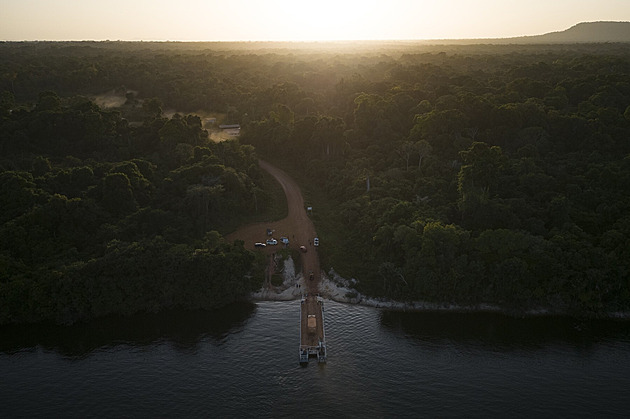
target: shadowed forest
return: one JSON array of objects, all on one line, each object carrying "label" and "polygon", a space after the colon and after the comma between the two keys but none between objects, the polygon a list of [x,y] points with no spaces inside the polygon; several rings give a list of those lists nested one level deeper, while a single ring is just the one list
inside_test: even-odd
[{"label": "shadowed forest", "polygon": [[[538,309],[589,317],[630,311],[630,44],[528,45],[419,45],[411,43],[312,44],[222,43],[32,42],[0,45],[0,324],[40,321],[70,323],[104,315],[159,311],[168,308],[213,308],[241,298],[260,286],[262,260],[239,242],[227,243],[221,238],[239,224],[277,213],[273,182],[257,167],[258,156],[270,161],[296,177],[314,209],[313,218],[322,244],[319,250],[323,268],[357,280],[358,292],[403,301],[420,300],[468,305],[493,304],[515,313]],[[241,136],[230,141],[212,142],[204,115],[217,115],[217,124],[241,124]],[[121,98],[114,106],[97,105],[96,98],[106,93]]]}]

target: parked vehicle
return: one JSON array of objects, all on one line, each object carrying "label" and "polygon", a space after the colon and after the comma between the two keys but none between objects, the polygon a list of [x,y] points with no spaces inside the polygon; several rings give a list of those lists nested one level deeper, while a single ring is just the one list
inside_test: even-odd
[{"label": "parked vehicle", "polygon": [[274,230],[273,230],[269,228],[267,228],[266,233],[269,237],[270,236],[272,235]]},{"label": "parked vehicle", "polygon": [[257,242],[253,245],[256,247],[266,247],[266,244],[265,243]]},{"label": "parked vehicle", "polygon": [[308,333],[310,334],[314,334],[316,331],[317,324],[316,317],[314,314],[309,314],[307,318]]},{"label": "parked vehicle", "polygon": [[277,245],[278,243],[276,239],[270,238],[272,239],[267,239],[266,244],[269,245]]},{"label": "parked vehicle", "polygon": [[319,246],[319,240],[316,236],[313,240],[314,247],[315,246]]}]

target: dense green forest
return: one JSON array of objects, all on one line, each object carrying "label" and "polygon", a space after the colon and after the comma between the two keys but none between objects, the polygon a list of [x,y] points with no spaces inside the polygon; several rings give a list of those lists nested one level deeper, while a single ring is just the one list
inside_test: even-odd
[{"label": "dense green forest", "polygon": [[[263,156],[296,176],[316,210],[313,217],[323,244],[319,250],[325,267],[358,280],[357,289],[363,293],[406,301],[417,300],[464,304],[495,304],[510,310],[542,309],[589,316],[630,310],[630,44],[429,46],[410,43],[318,44],[90,43],[0,43],[1,181],[0,320],[49,319],[64,321],[109,313],[159,309],[172,306],[208,307],[244,294],[253,284],[245,279],[255,258],[240,243],[227,244],[219,236],[270,199],[255,157]],[[240,140],[210,143],[198,115],[205,112],[221,114],[224,123],[240,123],[243,129]],[[124,106],[102,109],[86,98],[112,91],[127,97]],[[163,108],[180,112],[166,119]]]},{"label": "dense green forest", "polygon": [[[88,90],[77,85],[77,90],[62,90],[66,97],[47,89],[20,101],[22,87],[38,90],[48,84],[34,79],[27,83],[13,76],[2,94],[0,132],[0,323],[42,320],[67,323],[110,314],[130,314],[142,311],[153,312],[169,308],[213,308],[246,296],[261,284],[260,261],[240,243],[226,243],[220,234],[254,214],[262,214],[272,198],[266,194],[268,180],[261,173],[253,147],[241,145],[234,141],[216,143],[209,140],[198,116],[177,114],[168,119],[163,115],[160,100],[153,98],[118,109],[103,109],[81,94]],[[76,80],[75,63],[62,61],[58,74],[52,65],[40,73],[28,69],[25,76],[36,78],[37,74]],[[3,76],[10,68],[20,70],[40,54],[36,53],[24,62],[14,63],[3,58]],[[122,113],[134,118],[131,123]]]}]

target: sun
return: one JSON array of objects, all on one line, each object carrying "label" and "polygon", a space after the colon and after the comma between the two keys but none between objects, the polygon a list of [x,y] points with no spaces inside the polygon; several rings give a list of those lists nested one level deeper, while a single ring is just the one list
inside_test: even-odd
[{"label": "sun", "polygon": [[274,20],[278,26],[274,32],[279,34],[275,36],[293,40],[344,40],[373,39],[378,24],[375,9],[377,3],[368,1],[360,2],[337,0],[321,0],[317,2],[283,1],[274,2],[279,6],[275,10]]},{"label": "sun", "polygon": [[[179,31],[188,33],[194,32],[193,39],[235,40],[280,41],[308,41],[420,39],[434,36],[443,32],[445,27],[457,25],[453,18],[447,18],[453,13],[452,9],[434,0],[322,0],[315,1],[283,0],[233,0],[221,3],[205,0],[186,0],[196,2],[195,13],[191,15],[190,8],[180,11],[179,18],[164,17],[163,21],[169,24],[165,26],[172,29],[176,23],[181,21]],[[455,0],[462,3],[468,0]]]}]

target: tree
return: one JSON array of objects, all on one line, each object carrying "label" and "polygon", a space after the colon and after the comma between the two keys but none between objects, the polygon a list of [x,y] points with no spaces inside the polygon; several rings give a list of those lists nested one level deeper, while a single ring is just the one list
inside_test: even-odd
[{"label": "tree", "polygon": [[15,98],[13,93],[6,90],[0,91],[0,117],[4,117],[8,116],[10,112],[15,105]]},{"label": "tree", "polygon": [[146,115],[149,119],[153,119],[158,118],[162,116],[162,102],[157,98],[150,98],[144,100],[142,104],[142,108]]},{"label": "tree", "polygon": [[8,171],[0,173],[0,207],[2,207],[2,211],[0,211],[0,222],[5,222],[29,211],[39,200],[43,194],[42,190],[38,189],[31,174],[24,172],[18,172]]},{"label": "tree", "polygon": [[51,165],[49,159],[42,156],[38,156],[33,160],[32,167],[34,176],[43,176],[51,170]]},{"label": "tree", "polygon": [[201,228],[205,231],[209,222],[211,211],[224,190],[223,185],[217,185],[212,187],[196,184],[188,187],[186,193],[185,204],[193,220],[200,221],[201,223]]},{"label": "tree", "polygon": [[315,124],[312,136],[312,140],[319,150],[322,155],[327,157],[337,155],[341,153],[342,149],[341,145],[344,139],[343,135],[345,127],[343,120],[339,118],[325,117],[321,117]]},{"label": "tree", "polygon": [[50,91],[46,91],[39,94],[39,99],[36,107],[36,111],[40,112],[51,111],[57,111],[61,109],[61,100],[56,92]]},{"label": "tree", "polygon": [[404,141],[399,147],[396,151],[401,158],[402,158],[405,163],[405,170],[409,170],[409,161],[412,155],[415,151],[415,144],[410,141]]},{"label": "tree", "polygon": [[497,146],[490,146],[483,142],[475,142],[465,151],[461,151],[460,154],[464,162],[460,170],[458,177],[458,189],[464,201],[467,194],[478,191],[484,194],[488,195],[493,187],[497,184],[499,175],[505,160],[502,154],[501,148]]},{"label": "tree", "polygon": [[439,272],[443,273],[448,272],[458,254],[462,241],[466,234],[454,225],[444,225],[439,222],[429,222],[424,227],[422,238],[422,244],[420,254],[423,260],[428,266],[437,268]]},{"label": "tree", "polygon": [[104,208],[111,213],[115,215],[122,215],[134,211],[137,206],[129,179],[125,173],[110,173],[103,179],[102,192],[102,203]]},{"label": "tree", "polygon": [[414,146],[414,148],[417,153],[419,158],[418,161],[418,167],[420,170],[422,163],[423,159],[431,154],[433,150],[433,148],[427,141],[421,140],[417,142],[416,142]]}]

